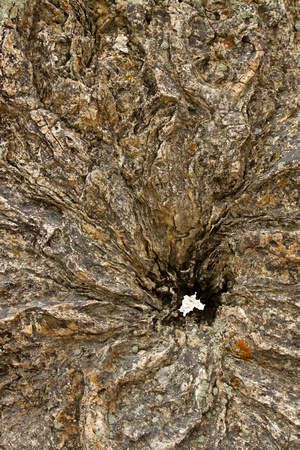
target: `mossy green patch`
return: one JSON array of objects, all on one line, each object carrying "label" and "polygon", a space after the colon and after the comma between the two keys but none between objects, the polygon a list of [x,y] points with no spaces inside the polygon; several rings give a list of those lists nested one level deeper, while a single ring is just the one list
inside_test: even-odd
[{"label": "mossy green patch", "polygon": [[297,21],[294,26],[296,31],[300,31],[300,21]]},{"label": "mossy green patch", "polygon": [[228,67],[224,64],[220,64],[219,67],[220,70],[223,71],[223,72],[228,70]]},{"label": "mossy green patch", "polygon": [[116,417],[114,415],[110,414],[108,416],[108,421],[109,425],[113,425],[116,421]]},{"label": "mossy green patch", "polygon": [[0,5],[0,21],[6,18],[10,18],[12,19],[16,17],[19,9],[24,6],[27,2],[27,0],[3,0]]},{"label": "mossy green patch", "polygon": [[75,356],[79,356],[81,354],[82,350],[81,348],[78,348],[74,350],[74,354]]},{"label": "mossy green patch", "polygon": [[142,405],[138,406],[135,411],[136,414],[140,414],[139,413],[144,407],[143,403]]},{"label": "mossy green patch", "polygon": [[156,375],[156,379],[157,379],[159,383],[164,384],[168,383],[170,378],[173,373],[175,369],[175,366],[173,365],[168,365],[170,366],[166,366],[160,369]]}]

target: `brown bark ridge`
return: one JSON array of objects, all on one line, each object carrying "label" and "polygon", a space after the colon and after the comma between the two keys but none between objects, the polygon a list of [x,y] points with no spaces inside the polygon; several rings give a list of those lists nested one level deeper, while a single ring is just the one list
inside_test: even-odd
[{"label": "brown bark ridge", "polygon": [[[0,220],[1,276],[0,281],[1,407],[0,446],[2,450],[92,449],[119,450],[220,449],[299,449],[299,297],[300,238],[299,221],[299,135],[300,3],[296,0],[27,0],[5,0],[0,7]],[[179,310],[183,297],[195,294],[205,308],[183,315]]]}]

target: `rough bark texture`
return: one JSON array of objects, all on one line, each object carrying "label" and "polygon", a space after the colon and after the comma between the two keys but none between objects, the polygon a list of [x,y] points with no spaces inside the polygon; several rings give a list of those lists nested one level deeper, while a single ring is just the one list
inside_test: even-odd
[{"label": "rough bark texture", "polygon": [[[290,449],[300,449],[299,422],[299,263],[300,259],[299,200],[300,163],[299,130],[300,9],[298,0],[166,0],[27,0],[2,0],[0,8],[0,127],[1,369],[1,449],[154,449]],[[206,307],[184,316],[178,311],[183,296],[195,293]]]}]

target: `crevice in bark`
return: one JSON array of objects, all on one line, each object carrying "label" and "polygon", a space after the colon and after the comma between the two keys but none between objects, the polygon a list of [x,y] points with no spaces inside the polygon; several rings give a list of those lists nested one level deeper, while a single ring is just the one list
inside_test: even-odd
[{"label": "crevice in bark", "polygon": [[165,279],[166,280],[164,284],[160,283],[160,286],[155,290],[158,297],[162,302],[164,306],[164,310],[168,310],[167,314],[162,313],[163,321],[177,323],[181,325],[185,323],[185,319],[179,309],[182,305],[182,301],[185,295],[191,296],[196,293],[196,299],[200,300],[205,306],[205,309],[202,311],[195,309],[188,314],[190,316],[198,323],[205,323],[211,326],[216,319],[218,310],[221,304],[222,294],[228,291],[228,280],[224,275],[220,276],[223,280],[221,286],[219,281],[214,282],[214,279],[218,278],[219,273],[215,273],[212,280],[211,276],[209,281],[206,285],[194,279],[187,279],[179,274],[175,276],[177,277],[176,282]]}]

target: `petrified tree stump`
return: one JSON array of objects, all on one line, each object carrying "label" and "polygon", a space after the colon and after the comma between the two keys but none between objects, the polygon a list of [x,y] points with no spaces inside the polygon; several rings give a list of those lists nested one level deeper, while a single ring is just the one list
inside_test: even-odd
[{"label": "petrified tree stump", "polygon": [[[1,339],[1,449],[135,449],[152,450],[183,449],[300,449],[299,428],[299,247],[299,130],[300,6],[297,0],[164,0],[3,0],[0,9],[0,139]],[[205,308],[183,316],[179,309],[184,296],[196,293]]]}]

